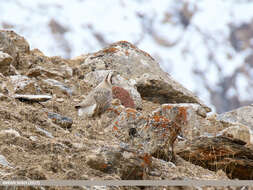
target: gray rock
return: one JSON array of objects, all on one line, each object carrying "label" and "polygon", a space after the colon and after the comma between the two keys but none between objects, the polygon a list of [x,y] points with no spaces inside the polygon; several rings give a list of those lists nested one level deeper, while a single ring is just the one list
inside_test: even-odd
[{"label": "gray rock", "polygon": [[3,155],[0,155],[0,165],[7,167],[13,168],[10,166],[10,164]]},{"label": "gray rock", "polygon": [[130,78],[134,79],[145,73],[158,74],[156,73],[162,74],[165,78],[166,74],[161,69],[156,61],[149,55],[128,42],[124,41],[120,41],[110,45],[109,47],[92,54],[88,55],[82,65],[82,69],[87,69],[91,71],[94,70],[103,70],[107,69],[116,70],[125,78]]},{"label": "gray rock", "polygon": [[220,114],[217,116],[217,120],[222,122],[226,127],[227,125],[227,129],[222,132],[223,133],[227,135],[229,135],[235,138],[237,138],[245,141],[245,142],[253,144],[253,107],[251,104],[250,106],[246,106],[227,112]]},{"label": "gray rock", "polygon": [[144,73],[141,77],[137,79],[137,83],[136,85],[138,90],[143,98],[148,100],[154,102],[162,104],[171,103],[195,103],[200,105],[205,108],[206,112],[210,112],[212,110],[208,107],[198,99],[198,97],[193,94],[193,93],[186,89],[180,84],[175,81],[174,81],[168,74],[167,79],[163,79],[158,75],[153,75],[148,73]]},{"label": "gray rock", "polygon": [[56,113],[50,112],[48,112],[48,117],[56,124],[62,127],[63,128],[71,128],[72,124],[73,124],[73,120],[72,119],[61,115]]},{"label": "gray rock", "polygon": [[74,90],[69,87],[66,85],[56,80],[52,79],[47,79],[42,81],[44,81],[44,82],[48,84],[54,88],[58,88],[59,89],[64,93],[70,95],[68,96],[72,96],[74,91]]},{"label": "gray rock", "polygon": [[52,138],[53,138],[53,135],[49,132],[45,130],[40,128],[41,127],[35,126],[38,131],[41,132],[47,136],[47,137]]},{"label": "gray rock", "polygon": [[[105,145],[101,148],[99,148],[95,153],[95,151],[86,156],[86,164],[90,167],[96,170],[98,170],[102,172],[110,174],[114,173],[118,175],[119,175],[122,180],[128,180],[135,179],[135,180],[139,179],[139,180],[143,179],[143,172],[145,171],[143,167],[143,164],[145,164],[143,157],[140,155],[130,152],[125,151],[116,146],[111,146]],[[134,168],[134,172],[132,172],[133,170]],[[128,174],[131,173],[131,175]]]},{"label": "gray rock", "polygon": [[237,109],[227,112],[220,114],[217,117],[218,120],[233,123],[240,123],[250,127],[253,131],[253,105],[249,105],[251,106],[247,106],[241,107]]}]

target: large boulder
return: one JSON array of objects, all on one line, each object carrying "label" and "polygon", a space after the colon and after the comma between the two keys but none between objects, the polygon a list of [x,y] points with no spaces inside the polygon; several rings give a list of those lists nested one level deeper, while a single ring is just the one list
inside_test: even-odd
[{"label": "large boulder", "polygon": [[249,126],[253,131],[253,117],[252,119],[253,111],[253,105],[249,105],[249,106],[240,107],[240,108],[232,110],[228,112],[223,113],[217,116],[217,118],[218,120],[233,123],[240,123],[244,125]]},{"label": "large boulder", "polygon": [[199,104],[205,108],[208,113],[211,109],[209,108],[191,92],[185,88],[180,84],[174,80],[171,76],[162,70],[159,65],[150,55],[143,51],[139,49],[130,43],[125,41],[119,41],[102,50],[92,54],[86,56],[84,61],[81,65],[82,70],[88,72],[98,70],[107,70],[105,69],[115,70],[119,72],[121,76],[129,80],[131,79],[135,81],[137,89],[143,98],[153,101],[157,101],[161,104],[166,103],[195,103]]},{"label": "large boulder", "polygon": [[185,159],[193,163],[209,169],[215,171],[221,169],[226,172],[228,177],[234,179],[253,180],[253,150],[245,146],[246,143],[240,140],[237,140],[221,136],[218,137],[202,137],[196,138],[190,141],[187,141],[185,146],[182,149],[178,150],[178,154]]},{"label": "large boulder", "polygon": [[159,115],[175,122],[181,129],[181,135],[188,139],[189,140],[204,134],[204,130],[208,125],[209,127],[210,123],[206,118],[206,112],[204,108],[198,104],[182,103],[180,104],[164,104],[162,105],[157,109],[153,111],[153,115],[155,116]]},{"label": "large boulder", "polygon": [[241,107],[240,108],[227,112],[221,114],[217,116],[217,120],[224,124],[222,125],[230,126],[229,128],[222,132],[228,136],[229,135],[235,138],[243,140],[248,143],[253,145],[253,117],[252,119],[253,111],[253,106],[251,105],[247,106]]}]

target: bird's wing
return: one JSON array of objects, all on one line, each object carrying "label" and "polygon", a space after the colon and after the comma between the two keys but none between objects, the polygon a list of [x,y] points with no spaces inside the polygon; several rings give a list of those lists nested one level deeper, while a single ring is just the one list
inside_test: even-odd
[{"label": "bird's wing", "polygon": [[95,105],[95,102],[93,96],[93,92],[89,93],[91,94],[88,94],[86,98],[80,103],[75,106],[76,110],[77,109],[93,105],[94,103]]},{"label": "bird's wing", "polygon": [[93,96],[95,100],[99,105],[103,105],[106,104],[111,97],[111,90],[105,88],[101,88],[95,91],[94,92]]}]

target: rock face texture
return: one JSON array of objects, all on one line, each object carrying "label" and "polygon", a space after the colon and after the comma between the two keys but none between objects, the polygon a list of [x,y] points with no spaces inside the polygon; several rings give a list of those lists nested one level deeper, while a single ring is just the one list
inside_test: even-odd
[{"label": "rock face texture", "polygon": [[[253,179],[252,112],[251,106],[244,107],[221,115],[207,114],[211,110],[192,93],[161,70],[158,63],[149,55],[126,41],[117,42],[98,52],[86,55],[73,59],[65,59],[58,57],[46,57],[38,50],[30,50],[29,45],[24,38],[11,31],[0,31],[0,86],[0,179],[31,179],[35,180],[52,179],[116,179],[135,180],[152,179],[156,180],[173,179]],[[104,78],[111,71],[115,73],[111,79],[112,87],[112,99],[107,109],[96,117],[90,118],[79,116],[75,106],[88,96]]]},{"label": "rock face texture", "polygon": [[[218,136],[220,137],[207,138],[209,137],[202,137],[195,139],[184,147],[184,150],[179,151],[178,154],[182,157],[187,160],[191,160],[191,162],[202,166],[215,171],[226,168],[226,172],[228,176],[233,179],[238,178],[236,179],[251,180],[253,177],[253,150],[244,146],[246,143],[240,140],[231,139],[226,137]],[[210,154],[205,154],[208,152]]]}]

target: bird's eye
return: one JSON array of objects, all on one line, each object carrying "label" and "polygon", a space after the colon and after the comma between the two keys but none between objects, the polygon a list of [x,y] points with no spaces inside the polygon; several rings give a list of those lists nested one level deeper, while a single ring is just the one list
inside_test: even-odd
[{"label": "bird's eye", "polygon": [[130,128],[129,131],[129,136],[136,137],[137,135],[137,130],[134,128]]}]

